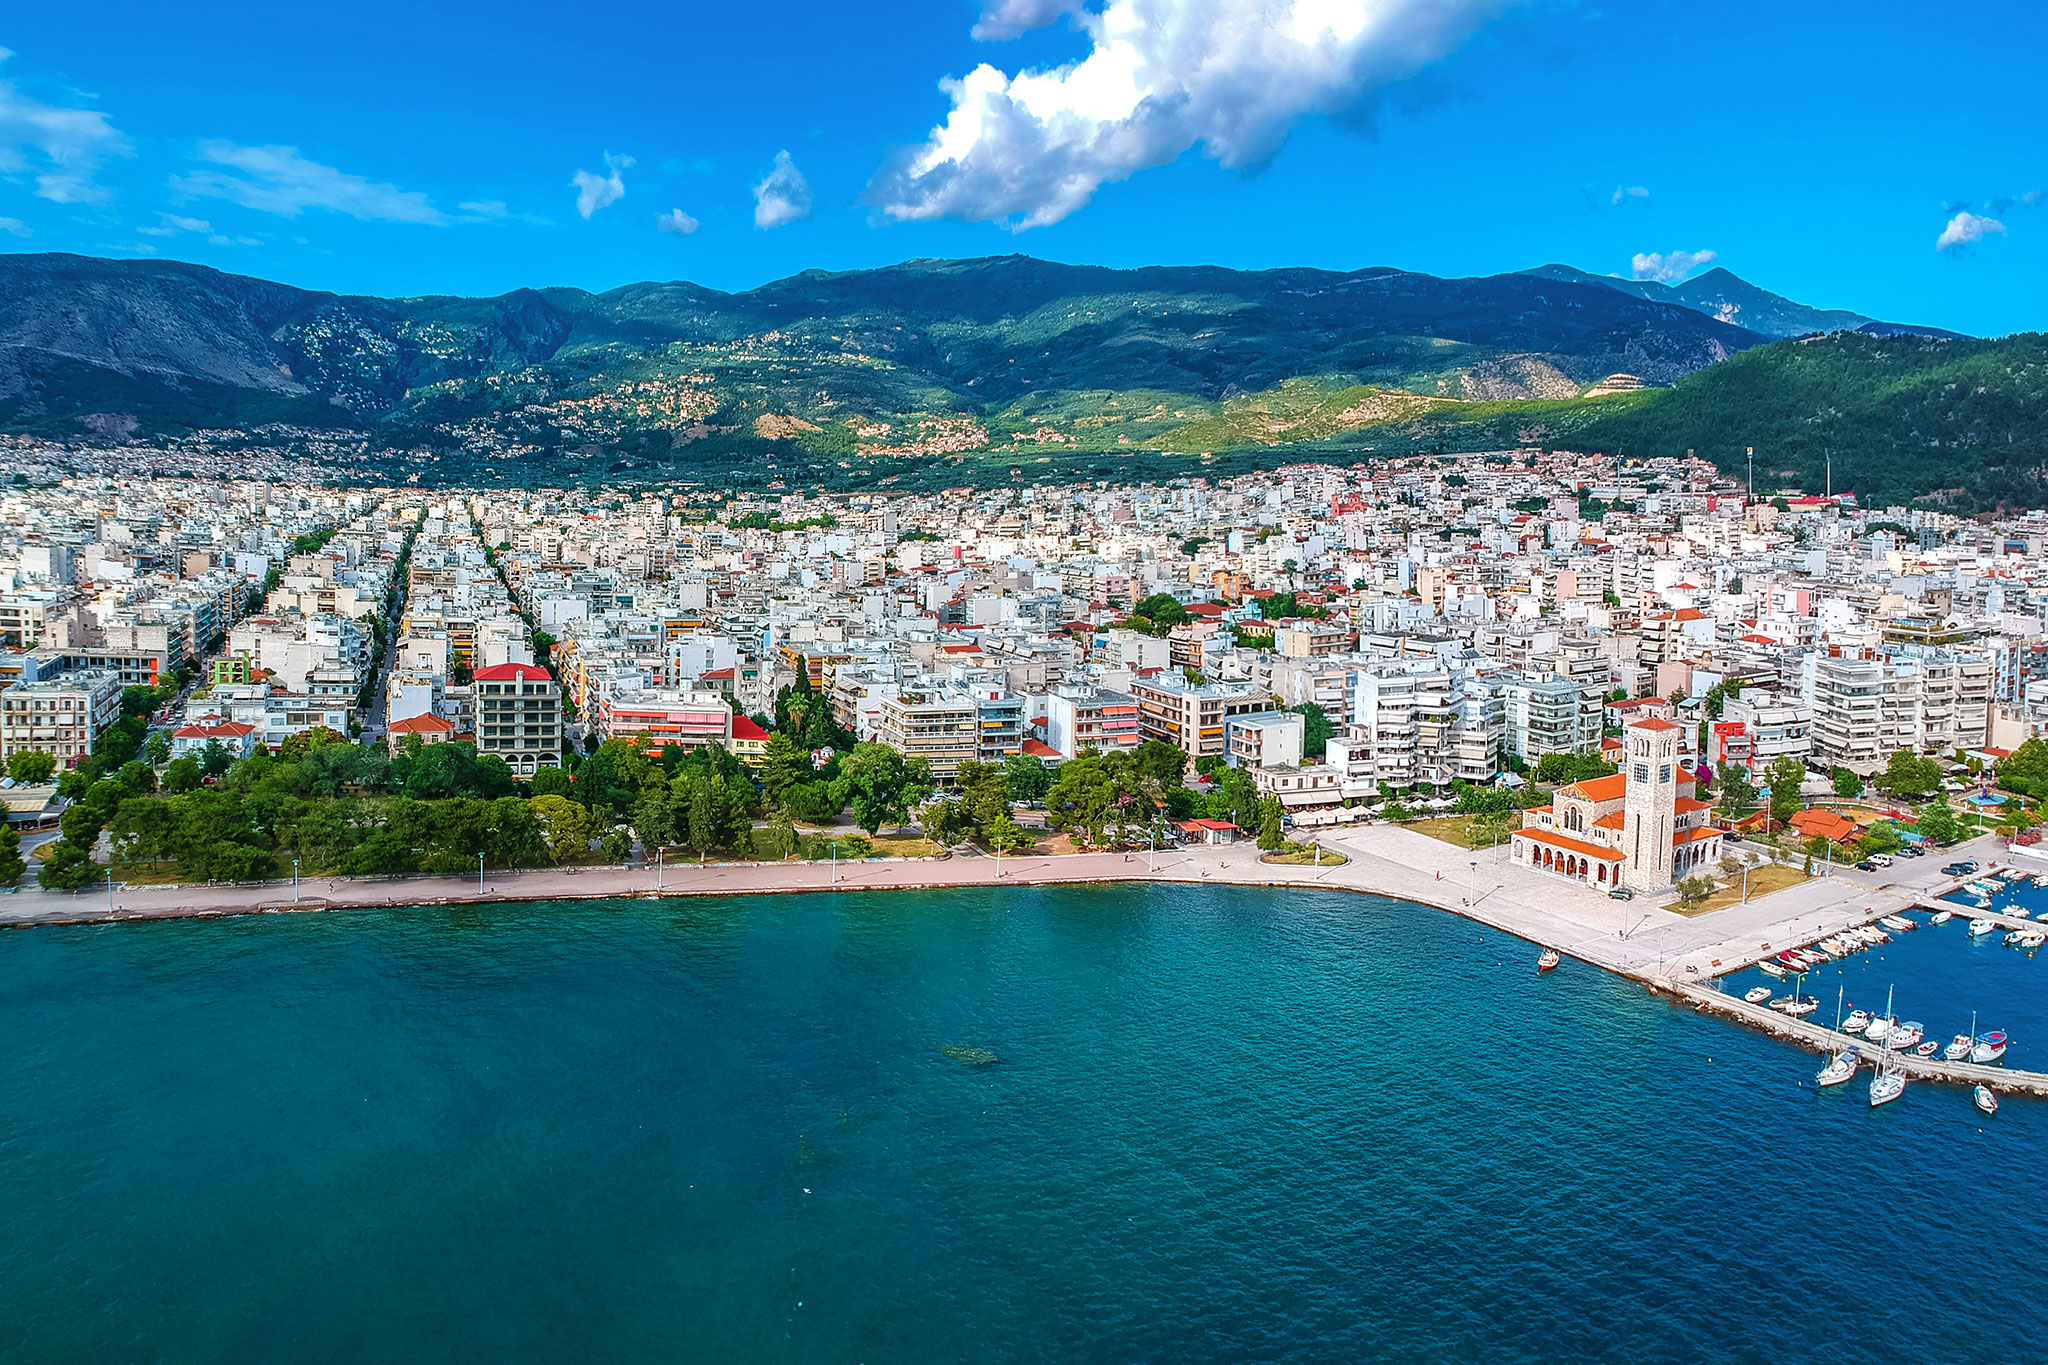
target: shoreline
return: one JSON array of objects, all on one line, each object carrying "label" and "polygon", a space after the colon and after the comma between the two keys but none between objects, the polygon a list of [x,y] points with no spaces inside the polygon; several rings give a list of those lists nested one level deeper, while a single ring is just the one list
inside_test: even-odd
[{"label": "shoreline", "polygon": [[[1715,980],[1783,951],[1924,903],[1940,895],[1937,884],[1876,886],[1821,878],[1741,904],[1689,918],[1512,866],[1504,849],[1471,852],[1396,826],[1367,826],[1324,837],[1348,862],[1318,871],[1263,863],[1251,844],[1173,849],[1148,862],[1145,852],[1044,855],[994,859],[983,856],[828,863],[735,863],[508,871],[485,877],[482,891],[469,878],[413,877],[371,881],[324,878],[284,884],[118,887],[115,908],[86,907],[97,891],[38,893],[28,905],[0,896],[0,928],[56,927],[416,906],[439,908],[556,901],[651,900],[728,896],[940,891],[1009,886],[1205,885],[1270,890],[1337,890],[1387,898],[1458,916],[1643,985],[1648,991],[1806,1046],[1813,1040],[1788,1036],[1775,1020],[1723,1007]],[[1992,851],[1957,848],[1955,857],[1978,856],[1989,866]],[[2004,1073],[2025,1088],[2033,1073]]]}]

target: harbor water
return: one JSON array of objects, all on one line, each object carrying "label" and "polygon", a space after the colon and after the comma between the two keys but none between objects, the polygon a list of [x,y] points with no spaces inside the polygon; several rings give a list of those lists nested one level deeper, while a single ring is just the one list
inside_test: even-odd
[{"label": "harbor water", "polygon": [[[363,911],[41,930],[0,935],[0,1361],[1756,1361],[2015,1361],[2035,1358],[2048,1214],[2026,1188],[2048,1142],[2048,1105],[2016,1099],[1984,1120],[1961,1089],[1918,1084],[1877,1112],[1854,1093],[1815,1094],[1812,1056],[1574,962],[1539,977],[1533,946],[1434,910],[1343,893],[1125,886]],[[1931,998],[1994,961],[2012,973],[1995,1027],[2039,1039],[2040,965],[2000,947],[1942,969],[1955,926],[1907,937],[1929,1003],[1899,1002],[1935,1030],[1967,1025]]]}]

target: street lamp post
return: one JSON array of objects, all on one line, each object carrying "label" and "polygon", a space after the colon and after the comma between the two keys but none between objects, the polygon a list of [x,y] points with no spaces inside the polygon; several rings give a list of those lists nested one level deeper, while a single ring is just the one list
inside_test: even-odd
[{"label": "street lamp post", "polygon": [[479,895],[484,894],[485,888],[485,854],[480,852],[478,856],[479,864]]},{"label": "street lamp post", "polygon": [[657,893],[663,889],[663,879],[665,871],[665,846],[657,846]]},{"label": "street lamp post", "polygon": [[838,836],[834,836],[831,845],[832,863],[831,880],[832,884],[837,885],[837,870]]},{"label": "street lamp post", "polygon": [[113,884],[111,872],[111,867],[109,867],[107,878],[108,908],[110,914],[114,912],[115,907],[114,902]]},{"label": "street lamp post", "polygon": [[295,857],[293,861],[293,871],[294,904],[300,903],[300,859]]},{"label": "street lamp post", "polygon": [[1469,906],[1476,903],[1476,860],[1471,860],[1468,865],[1471,870],[1467,904]]}]

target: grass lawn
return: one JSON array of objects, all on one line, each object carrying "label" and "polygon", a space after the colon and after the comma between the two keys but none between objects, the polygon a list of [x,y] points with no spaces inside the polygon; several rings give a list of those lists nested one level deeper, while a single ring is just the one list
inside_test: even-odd
[{"label": "grass lawn", "polygon": [[1260,861],[1264,864],[1333,867],[1342,866],[1349,860],[1346,856],[1331,850],[1322,850],[1319,864],[1316,852],[1313,848],[1286,852],[1263,854]]},{"label": "grass lawn", "polygon": [[[1750,870],[1748,880],[1749,899],[1753,900],[1810,880],[1797,866],[1766,863]],[[1725,879],[1714,894],[1698,905],[1686,907],[1675,900],[1661,908],[1680,915],[1696,916],[1742,902],[1743,880],[1739,873],[1731,879]]]},{"label": "grass lawn", "polygon": [[[1417,832],[1464,849],[1479,847],[1499,847],[1507,842],[1505,837],[1499,838],[1491,845],[1473,842],[1475,836],[1481,833],[1477,820],[1471,816],[1441,816],[1406,822],[1400,827]],[[1519,811],[1509,831],[1519,826]]]}]

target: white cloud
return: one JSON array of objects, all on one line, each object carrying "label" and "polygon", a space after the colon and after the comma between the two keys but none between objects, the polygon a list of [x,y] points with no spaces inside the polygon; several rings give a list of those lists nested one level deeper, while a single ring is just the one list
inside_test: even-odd
[{"label": "white cloud", "polygon": [[1080,12],[1080,0],[990,0],[972,31],[972,36],[979,41],[1005,41],[1016,38],[1027,32],[1048,26],[1063,16]]},{"label": "white cloud", "polygon": [[479,217],[497,219],[507,217],[508,207],[504,201],[466,201],[458,204],[458,208],[463,212]]},{"label": "white cloud", "polygon": [[33,235],[32,229],[20,220],[9,217],[0,217],[0,233],[6,233],[17,237],[26,238]]},{"label": "white cloud", "polygon": [[603,157],[607,172],[603,177],[580,169],[573,174],[570,184],[577,190],[577,211],[583,219],[588,220],[599,210],[619,201],[626,193],[621,171],[635,165],[634,157],[607,153]]},{"label": "white cloud", "polygon": [[1714,250],[1691,252],[1679,250],[1666,253],[1638,253],[1632,259],[1632,278],[1639,281],[1654,281],[1668,284],[1680,282],[1694,271],[1711,263],[1718,257]]},{"label": "white cloud", "polygon": [[308,159],[292,146],[244,146],[221,140],[205,140],[198,145],[199,159],[230,170],[202,169],[172,179],[172,189],[181,194],[222,199],[252,209],[293,219],[308,208],[327,209],[365,221],[390,221],[443,226],[450,220],[421,193],[369,180]]},{"label": "white cloud", "polygon": [[[132,153],[127,139],[111,125],[105,113],[95,110],[49,105],[21,93],[13,83],[0,80],[0,173],[20,174],[35,170],[36,196],[64,204],[104,202],[110,193],[95,182],[96,173],[108,157]],[[0,47],[0,63],[13,54]]]},{"label": "white cloud", "polygon": [[1646,187],[1638,186],[1627,187],[1617,186],[1612,195],[1612,203],[1617,206],[1623,204],[1628,198],[1647,199],[1650,193]]},{"label": "white cloud", "polygon": [[239,245],[246,246],[262,246],[262,240],[245,236],[239,237],[231,237],[225,234],[216,233],[209,236],[207,240],[210,245],[219,246]]},{"label": "white cloud", "polygon": [[2007,230],[2003,222],[1993,218],[1963,211],[1955,214],[1940,234],[1936,244],[1936,251],[1954,251],[1975,243],[1990,235],[2006,235]]},{"label": "white cloud", "polygon": [[145,235],[160,237],[172,236],[180,232],[209,233],[213,231],[211,224],[205,220],[164,213],[160,213],[157,226],[137,228],[137,231]]},{"label": "white cloud", "polygon": [[1055,223],[1087,204],[1101,186],[1170,162],[1195,145],[1227,168],[1253,169],[1273,155],[1302,116],[1349,109],[1442,57],[1510,0],[1109,0],[1096,12],[1005,1],[983,15],[982,26],[992,37],[1027,19],[1067,12],[1092,45],[1087,56],[1071,65],[1008,74],[987,63],[942,84],[954,106],[924,145],[906,150],[881,168],[865,195],[884,217],[900,221],[951,218],[1031,227]]},{"label": "white cloud", "polygon": [[656,215],[655,222],[658,231],[672,235],[687,236],[695,234],[700,226],[698,220],[679,209],[673,209],[666,213]]},{"label": "white cloud", "polygon": [[778,150],[769,174],[753,187],[756,204],[754,219],[757,228],[771,229],[810,217],[813,204],[813,190],[795,165],[787,150]]}]

